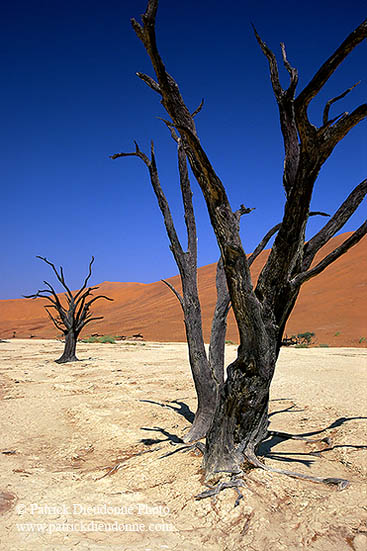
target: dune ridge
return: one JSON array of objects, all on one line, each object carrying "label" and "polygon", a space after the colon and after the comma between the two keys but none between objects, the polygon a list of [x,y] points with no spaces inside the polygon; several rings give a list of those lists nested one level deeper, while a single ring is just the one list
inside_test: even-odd
[{"label": "dune ridge", "polygon": [[[294,310],[287,324],[286,333],[290,335],[311,330],[316,336],[316,344],[327,344],[331,346],[349,346],[362,347],[367,346],[367,323],[366,319],[367,301],[367,239],[363,238],[358,244],[318,276],[306,283],[303,287]],[[159,281],[150,284],[136,283],[102,282],[99,286],[98,293],[114,298],[113,302],[100,301],[95,304],[94,312],[98,315],[103,315],[104,319],[90,324],[85,328],[84,335],[89,335],[93,333],[129,336],[140,332],[146,340],[165,342],[185,341],[185,334],[182,311],[177,299],[163,283]],[[0,338],[11,338],[15,331],[15,336],[21,338],[37,337],[42,338],[56,338],[59,334],[49,319],[44,309],[45,300],[15,299],[11,300],[0,300]],[[215,263],[199,268],[198,276],[205,340],[209,341],[211,318],[215,304]],[[333,238],[318,254],[315,260],[316,263],[348,237],[349,233],[344,233]],[[252,278],[256,280],[270,251],[263,251],[251,268]],[[233,314],[230,312],[228,323],[227,339],[238,342],[238,335]],[[181,289],[179,276],[168,279],[176,288]]]}]

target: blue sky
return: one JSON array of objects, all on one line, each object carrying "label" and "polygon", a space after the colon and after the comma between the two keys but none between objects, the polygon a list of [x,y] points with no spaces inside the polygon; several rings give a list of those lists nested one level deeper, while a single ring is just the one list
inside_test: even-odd
[{"label": "blue sky", "polygon": [[[77,288],[85,276],[91,255],[96,257],[92,282],[113,281],[151,282],[177,274],[145,166],[136,158],[109,160],[112,153],[132,150],[134,138],[143,150],[148,150],[150,138],[154,140],[162,184],[184,243],[183,220],[177,178],[175,146],[158,117],[164,115],[157,95],[135,76],[136,70],[152,74],[149,61],[130,24],[130,17],[137,17],[145,10],[145,0],[69,1],[14,0],[3,5],[0,53],[2,66],[0,156],[2,185],[1,198],[1,222],[2,266],[0,274],[0,298],[15,298],[36,291],[45,279],[53,280],[48,267],[34,257],[39,254],[63,266],[71,288]],[[267,63],[254,38],[250,23],[254,23],[262,37],[279,57],[281,40],[286,44],[289,61],[300,70],[298,92],[349,33],[367,16],[365,1],[340,2],[331,0],[299,2],[193,0],[180,1],[161,0],[157,20],[158,45],[167,67],[179,83],[188,106],[194,110],[204,96],[206,105],[196,120],[200,138],[216,170],[225,185],[234,209],[241,203],[257,209],[242,221],[243,245],[250,253],[269,227],[280,221],[284,202],[282,183],[283,151],[276,104],[270,85]],[[333,213],[352,188],[366,177],[367,157],[366,120],[339,144],[319,175],[312,208]],[[316,125],[321,122],[323,104],[362,78],[361,84],[331,111],[336,114],[350,110],[367,100],[366,66],[367,46],[365,42],[352,53],[312,104],[310,114]],[[214,262],[219,254],[198,185],[192,180],[199,233],[199,266]],[[358,227],[367,212],[364,204],[345,227],[345,231]],[[315,231],[324,220],[311,220],[310,233]],[[283,83],[287,83],[287,73],[282,71]]]}]

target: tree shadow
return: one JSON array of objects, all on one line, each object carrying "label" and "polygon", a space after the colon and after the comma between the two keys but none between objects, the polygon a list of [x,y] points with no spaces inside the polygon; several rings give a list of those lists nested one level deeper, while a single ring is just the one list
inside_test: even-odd
[{"label": "tree shadow", "polygon": [[[293,403],[292,405],[286,408],[278,410],[275,411],[270,413],[268,416],[270,418],[275,415],[282,413],[286,413],[290,412],[292,413],[296,413],[304,411],[304,409],[293,409],[296,408],[296,404]],[[273,401],[288,401],[288,400],[289,399],[281,399],[277,400],[270,400]],[[292,401],[293,400],[289,400],[290,401]]]},{"label": "tree shadow", "polygon": [[331,429],[339,427],[348,421],[359,420],[365,420],[367,417],[358,416],[349,418],[341,417],[337,419],[327,427],[318,430],[294,434],[286,434],[272,435],[261,443],[257,452],[259,456],[265,457],[279,461],[286,462],[299,462],[309,467],[315,461],[311,459],[298,459],[293,456],[307,456],[322,457],[322,454],[339,448],[367,449],[367,445],[350,445],[346,444],[340,445],[330,445],[320,450],[307,452],[294,452],[290,451],[282,452],[277,451],[273,452],[273,449],[282,442],[292,439],[292,436],[299,438],[301,442],[303,438],[319,435]]},{"label": "tree shadow", "polygon": [[[293,436],[304,437],[319,435],[328,430],[339,427],[345,423],[346,422],[356,420],[366,420],[367,418],[362,416],[358,416],[356,417],[352,417],[348,418],[344,417],[341,417],[337,419],[332,423],[328,426],[322,429],[301,433],[294,434]],[[289,439],[285,437],[284,437],[283,439]]]},{"label": "tree shadow", "polygon": [[[177,400],[173,400],[169,402],[165,403],[161,403],[151,400],[143,399],[139,402],[151,403],[162,407],[171,409],[180,415],[182,415],[188,422],[193,423],[195,415],[185,403]],[[175,402],[179,407],[172,406]]]},{"label": "tree shadow", "polygon": [[160,427],[141,427],[141,430],[159,432],[167,438],[159,439],[155,439],[149,438],[145,439],[141,439],[140,442],[148,446],[159,443],[168,441],[174,444],[184,444],[184,442],[181,438],[174,434],[170,433],[164,429]]}]

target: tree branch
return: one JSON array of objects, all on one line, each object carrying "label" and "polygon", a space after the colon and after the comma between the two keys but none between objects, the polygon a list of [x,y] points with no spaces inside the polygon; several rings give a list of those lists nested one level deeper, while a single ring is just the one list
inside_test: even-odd
[{"label": "tree branch", "polygon": [[151,161],[147,155],[141,151],[136,141],[134,139],[135,148],[135,152],[127,152],[129,153],[124,152],[115,154],[109,157],[113,160],[114,160],[120,157],[124,157],[135,156],[141,159],[149,169],[151,165]]},{"label": "tree branch", "polygon": [[286,44],[282,43],[280,44],[281,48],[283,61],[284,65],[288,72],[290,76],[290,84],[286,92],[286,93],[291,100],[292,98],[293,100],[296,89],[298,82],[298,73],[297,69],[291,66],[287,58],[285,45]]},{"label": "tree branch", "polygon": [[335,213],[323,228],[311,239],[306,243],[304,251],[303,270],[307,270],[310,266],[317,252],[342,228],[359,206],[367,194],[367,179],[365,179],[357,186],[353,190]]},{"label": "tree branch", "polygon": [[299,161],[299,148],[298,133],[295,116],[293,100],[298,82],[298,71],[290,65],[287,57],[284,43],[281,44],[283,62],[290,76],[290,83],[288,89],[284,90],[281,85],[279,80],[278,65],[274,54],[261,38],[253,26],[256,38],[261,48],[269,63],[270,75],[272,85],[279,109],[281,127],[284,144],[285,156],[284,164],[283,183],[287,196],[289,195],[294,183]]},{"label": "tree branch", "polygon": [[77,306],[81,301],[85,300],[87,296],[89,296],[92,292],[93,291],[99,288],[99,286],[92,286],[94,287],[89,287],[86,289],[84,291],[78,298],[79,299],[75,300],[75,306]]},{"label": "tree branch", "polygon": [[152,89],[161,95],[162,93],[159,84],[151,77],[143,73],[139,72],[137,72],[136,75],[142,80]]},{"label": "tree branch", "polygon": [[[250,256],[249,255],[248,262],[249,266],[251,266],[255,260],[264,249],[271,238],[277,232],[281,226],[281,223],[279,223],[269,230],[258,245]],[[318,215],[325,216],[330,216],[323,212],[316,211],[314,212],[310,212],[308,216],[314,216]]]},{"label": "tree branch", "polygon": [[193,118],[202,110],[204,103],[204,97],[201,101],[201,102],[197,108],[191,115]]},{"label": "tree branch", "polygon": [[209,363],[213,371],[215,378],[220,386],[224,381],[225,340],[227,325],[227,318],[231,305],[230,297],[226,280],[222,256],[217,263],[216,276],[216,289],[217,297],[216,304],[212,321],[209,349]]},{"label": "tree branch", "polygon": [[330,124],[329,118],[329,111],[332,104],[338,101],[343,98],[349,93],[358,85],[359,85],[361,81],[359,81],[356,83],[341,94],[331,99],[326,103],[323,114],[323,125],[327,125]]},{"label": "tree branch", "polygon": [[92,317],[82,322],[80,326],[76,329],[79,331],[84,328],[87,324],[93,321],[99,320],[104,318],[102,317],[104,316],[99,316],[97,317]]},{"label": "tree branch", "polygon": [[66,284],[65,282],[62,265],[61,267],[60,265],[60,275],[58,272],[55,266],[52,262],[48,261],[47,258],[40,256],[36,256],[36,258],[38,258],[42,260],[50,266],[54,272],[59,282],[60,282],[67,292],[70,298],[74,298],[70,290]]},{"label": "tree branch", "polygon": [[162,280],[164,279],[160,280],[167,286],[169,287],[169,288],[173,293],[179,301],[183,310],[184,310],[184,305],[183,298],[173,285],[166,280]]},{"label": "tree branch", "polygon": [[139,157],[146,165],[149,171],[151,184],[157,198],[159,207],[163,216],[166,229],[171,245],[173,254],[178,258],[180,263],[182,263],[184,253],[177,235],[168,203],[160,183],[155,158],[153,141],[151,144],[151,159],[139,149],[138,145],[135,141],[136,151],[131,153],[120,153],[110,156],[111,159],[115,159],[120,157],[135,156]]},{"label": "tree branch", "polygon": [[[208,208],[209,214],[225,264],[226,277],[230,292],[242,342],[251,343],[256,347],[258,342],[257,335],[254,328],[257,322],[257,328],[262,326],[259,301],[253,293],[251,278],[247,263],[247,259],[237,229],[235,216],[231,208],[224,186],[212,166],[198,138],[193,118],[184,102],[177,84],[172,77],[166,70],[157,48],[153,13],[150,9],[154,3],[154,15],[157,1],[149,0],[148,7],[142,19],[144,25],[141,29],[134,24],[138,36],[142,41],[152,63],[158,83],[162,92],[162,104],[170,117],[175,128],[180,133],[189,163],[203,193]],[[256,318],[255,325],[249,321]],[[244,316],[238,314],[245,311]],[[241,272],[241,279],[237,276]]]},{"label": "tree branch", "polygon": [[182,139],[178,139],[177,143],[178,165],[179,174],[181,191],[184,209],[184,216],[188,240],[188,246],[187,253],[190,257],[190,261],[193,266],[193,268],[196,272],[197,266],[197,235],[194,210],[192,199],[192,192],[189,179],[187,163],[185,151],[183,146]]},{"label": "tree branch", "polygon": [[262,51],[266,57],[268,61],[269,65],[271,82],[276,99],[279,100],[282,98],[284,91],[280,83],[279,76],[278,66],[276,58],[274,54],[263,40],[262,40],[255,27],[252,25],[256,39]]},{"label": "tree branch", "polygon": [[[89,268],[88,273],[81,288],[76,294],[74,297],[74,300],[77,305],[77,300],[81,293],[83,292],[87,285],[87,283],[91,276],[92,272],[92,266],[94,262],[94,257],[93,255],[89,264]],[[99,287],[94,287],[94,289],[98,288]]]},{"label": "tree branch", "polygon": [[348,251],[352,247],[360,241],[367,233],[367,221],[365,221],[352,235],[313,268],[307,271],[301,273],[291,280],[291,284],[294,288],[299,287],[306,281],[314,277],[323,271],[331,264]]},{"label": "tree branch", "polygon": [[358,107],[351,113],[344,113],[333,126],[322,127],[319,131],[319,136],[321,139],[321,157],[323,162],[329,157],[335,147],[348,133],[354,127],[365,118],[367,117],[367,104],[363,104]]},{"label": "tree branch", "polygon": [[[105,299],[109,301],[113,301],[113,299],[103,295],[99,295],[95,297],[94,297],[89,301],[85,303],[85,298],[84,298],[78,313],[75,317],[75,322],[76,330],[78,331],[82,329],[83,326],[84,328],[86,318],[91,315],[89,311],[91,304],[95,302],[97,300],[101,298]],[[93,318],[96,319],[103,319],[103,316],[98,318]],[[83,309],[81,311],[81,309],[83,305]]]},{"label": "tree branch", "polygon": [[367,35],[367,19],[351,33],[337,49],[326,61],[316,73],[311,80],[298,96],[295,101],[297,115],[303,119],[307,119],[307,108],[311,100],[316,96],[338,67],[351,51],[365,39]]},{"label": "tree branch", "polygon": [[251,266],[254,261],[264,249],[267,244],[273,235],[278,231],[281,226],[281,224],[279,223],[269,230],[258,245],[250,256],[249,255],[248,262],[249,266]]},{"label": "tree branch", "polygon": [[53,307],[57,308],[54,306],[46,306],[45,309],[47,313],[57,329],[58,329],[64,333],[65,331],[65,326],[63,327],[59,324],[63,323],[61,319],[59,322],[56,318],[55,319],[49,311],[48,308]]}]

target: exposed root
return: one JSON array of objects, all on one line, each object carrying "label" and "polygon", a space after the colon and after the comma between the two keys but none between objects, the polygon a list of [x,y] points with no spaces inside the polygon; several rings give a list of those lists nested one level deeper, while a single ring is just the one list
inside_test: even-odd
[{"label": "exposed root", "polygon": [[279,469],[267,466],[258,459],[252,449],[248,449],[244,451],[244,455],[250,464],[254,466],[270,472],[274,472],[295,478],[306,480],[317,483],[323,483],[329,485],[336,485],[339,490],[343,490],[349,486],[350,482],[344,479],[338,478],[329,478],[317,477],[313,476],[286,470]]},{"label": "exposed root", "polygon": [[[168,452],[159,457],[159,459],[161,459],[172,455],[179,452],[183,452],[184,453],[193,449],[196,449],[200,451],[200,453],[204,454],[205,449],[205,445],[201,442],[197,442],[193,444],[184,445],[170,452]],[[173,445],[178,445],[176,444],[170,443]]]},{"label": "exposed root", "polygon": [[328,437],[321,438],[317,439],[312,439],[305,437],[288,433],[270,430],[269,432],[268,430],[268,436],[277,436],[281,438],[286,439],[300,440],[308,442],[313,443],[323,442],[329,445],[331,445],[331,439]]},{"label": "exposed root", "polygon": [[243,480],[239,478],[234,478],[233,480],[220,482],[214,487],[209,487],[209,489],[195,496],[195,500],[199,500],[211,497],[217,498],[215,497],[223,490],[229,488],[234,488],[237,493],[237,497],[235,502],[234,507],[238,506],[240,502],[243,497],[243,495],[239,489],[239,486],[243,486],[245,485]]},{"label": "exposed root", "polygon": [[129,457],[127,457],[122,461],[118,462],[117,464],[112,467],[108,466],[100,468],[102,469],[100,470],[108,470],[105,474],[100,477],[99,477],[94,480],[98,481],[106,477],[116,473],[126,462],[129,459],[137,457],[147,453],[151,453],[155,451],[157,451],[161,449],[161,445],[157,447],[152,449],[147,450],[143,450]]}]

